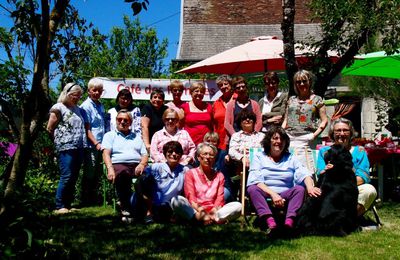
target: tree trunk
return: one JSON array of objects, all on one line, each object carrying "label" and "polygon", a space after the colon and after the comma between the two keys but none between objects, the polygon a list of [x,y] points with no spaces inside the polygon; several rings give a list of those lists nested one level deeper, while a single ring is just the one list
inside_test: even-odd
[{"label": "tree trunk", "polygon": [[45,122],[50,105],[49,90],[49,55],[55,32],[57,29],[61,19],[70,1],[57,1],[50,15],[49,10],[49,4],[47,0],[42,0],[41,3],[42,12],[41,16],[41,33],[37,40],[36,53],[33,75],[32,87],[30,92],[23,105],[22,112],[22,123],[18,147],[14,156],[13,165],[7,181],[6,179],[6,187],[4,193],[4,199],[1,206],[0,213],[0,221],[6,217],[10,206],[19,204],[16,198],[18,192],[23,185],[29,161],[32,154],[32,145],[37,136],[39,130]]},{"label": "tree trunk", "polygon": [[289,96],[294,95],[293,80],[293,76],[298,69],[295,58],[295,54],[294,43],[295,43],[294,36],[294,29],[295,7],[295,0],[282,0],[283,18],[281,27],[283,38],[284,50],[284,54],[286,70],[287,75],[289,83]]}]

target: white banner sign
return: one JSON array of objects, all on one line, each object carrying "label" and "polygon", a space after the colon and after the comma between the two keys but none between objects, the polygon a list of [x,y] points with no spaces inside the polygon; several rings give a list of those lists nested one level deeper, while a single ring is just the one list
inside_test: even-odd
[{"label": "white banner sign", "polygon": [[[103,82],[103,86],[104,90],[102,98],[115,99],[119,91],[123,89],[128,89],[132,94],[134,100],[150,100],[150,96],[151,92],[155,89],[161,89],[165,94],[165,100],[172,100],[172,94],[169,85],[175,79],[116,79],[100,78]],[[199,81],[203,83],[206,88],[206,92],[204,97],[204,101],[214,101],[218,99],[221,94],[215,83],[215,80],[197,80],[179,79],[184,85],[184,91],[182,96],[182,100],[187,101],[192,100],[189,91],[191,83]]]}]

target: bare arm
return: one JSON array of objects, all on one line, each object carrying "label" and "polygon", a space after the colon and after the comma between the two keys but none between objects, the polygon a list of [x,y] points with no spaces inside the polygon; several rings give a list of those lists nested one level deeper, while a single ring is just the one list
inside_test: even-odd
[{"label": "bare arm", "polygon": [[47,126],[46,128],[47,130],[50,134],[53,139],[54,137],[54,131],[58,124],[60,119],[59,118],[57,115],[57,113],[53,111],[54,112],[50,112],[50,114]]},{"label": "bare arm", "polygon": [[110,182],[114,183],[115,177],[115,172],[112,164],[111,157],[111,150],[107,149],[104,149],[103,152],[103,160],[107,169],[107,178]]},{"label": "bare arm", "polygon": [[147,116],[142,116],[141,119],[142,130],[142,134],[143,142],[144,142],[147,149],[149,152],[150,146],[149,129],[150,122],[150,118],[146,117]]},{"label": "bare arm", "polygon": [[314,139],[319,136],[326,127],[328,122],[328,119],[326,113],[326,106],[324,105],[318,110],[319,112],[319,116],[321,121],[319,126],[317,130],[313,133],[314,137]]}]

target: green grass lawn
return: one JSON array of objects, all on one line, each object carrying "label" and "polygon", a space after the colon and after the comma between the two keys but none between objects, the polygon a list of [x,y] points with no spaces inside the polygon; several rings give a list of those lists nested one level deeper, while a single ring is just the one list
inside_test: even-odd
[{"label": "green grass lawn", "polygon": [[53,258],[98,259],[140,259],[144,258],[169,259],[293,259],[400,259],[400,204],[386,203],[378,210],[384,225],[380,231],[358,232],[343,238],[337,237],[305,237],[289,239],[270,239],[262,232],[255,228],[241,225],[240,221],[221,226],[193,227],[188,225],[170,224],[153,224],[148,226],[140,224],[123,224],[110,208],[95,207],[82,209],[64,216],[43,215],[36,220],[35,230],[31,230],[34,244],[31,252],[35,252],[32,256]]}]

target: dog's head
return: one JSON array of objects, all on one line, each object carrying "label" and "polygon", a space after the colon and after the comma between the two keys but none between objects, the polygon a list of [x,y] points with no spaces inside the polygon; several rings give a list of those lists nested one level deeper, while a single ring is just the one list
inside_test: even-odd
[{"label": "dog's head", "polygon": [[340,144],[333,144],[330,149],[325,153],[324,158],[326,164],[330,163],[330,164],[334,165],[334,168],[339,169],[352,170],[353,166],[352,157],[351,153],[342,145]]}]

